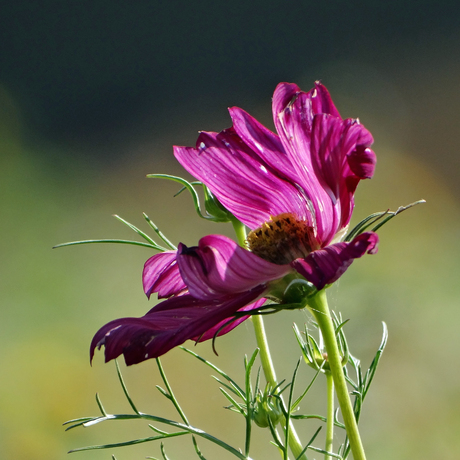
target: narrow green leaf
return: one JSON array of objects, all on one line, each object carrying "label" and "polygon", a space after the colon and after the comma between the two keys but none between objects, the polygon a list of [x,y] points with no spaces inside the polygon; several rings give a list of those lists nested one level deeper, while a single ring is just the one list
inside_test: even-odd
[{"label": "narrow green leaf", "polygon": [[206,459],[203,455],[197,443],[195,436],[192,436],[193,446],[194,444],[195,451],[197,455],[200,459],[201,460],[206,460]]},{"label": "narrow green leaf", "polygon": [[272,435],[274,441],[272,443],[284,453],[284,452],[287,448],[288,447],[284,445],[279,435],[279,434],[273,424],[270,417],[269,416],[267,420],[268,422],[270,431]]},{"label": "narrow green leaf", "polygon": [[101,412],[103,416],[107,416],[107,414],[103,406],[98,393],[96,393],[96,401]]},{"label": "narrow green leaf", "polygon": [[[285,414],[285,445],[287,446],[289,441],[290,424],[290,420],[292,404],[293,393],[296,379],[298,370],[300,365],[300,359],[299,359],[295,368],[292,379],[291,381],[287,407],[290,409],[286,411],[287,410],[283,409],[284,405],[285,404],[281,404],[282,409]],[[284,460],[288,460],[288,450],[286,446],[284,454]]]},{"label": "narrow green leaf", "polygon": [[185,424],[190,425],[187,418],[173,392],[171,385],[170,385],[160,359],[161,358],[156,358],[156,362],[161,376],[164,383],[167,389],[167,393],[165,395],[173,404],[179,415]]},{"label": "narrow green leaf", "polygon": [[389,213],[389,209],[388,211],[374,213],[368,216],[356,225],[346,236],[344,240],[346,242],[350,242],[354,237],[363,232],[383,217]]},{"label": "narrow green leaf", "polygon": [[[327,418],[323,416],[314,414],[300,414],[296,415],[292,414],[291,418],[296,420],[311,419],[317,419],[325,423],[327,422]],[[343,429],[345,429],[345,425],[340,422],[336,420],[335,419],[334,425]]]},{"label": "narrow green leaf", "polygon": [[170,434],[165,431],[161,430],[150,424],[148,426],[154,431],[159,434],[163,435],[167,435]]},{"label": "narrow green leaf", "polygon": [[194,203],[195,209],[199,217],[205,219],[209,219],[209,217],[202,215],[200,202],[198,194],[193,185],[186,180],[180,177],[164,174],[150,174],[146,176],[149,178],[158,178],[170,180],[180,183],[184,187],[188,190],[192,197]]},{"label": "narrow green leaf", "polygon": [[315,447],[310,445],[308,448],[316,452],[336,458],[342,460],[342,457],[339,455],[332,452],[327,451],[323,449]]},{"label": "narrow green leaf", "polygon": [[213,364],[192,351],[184,347],[178,347],[180,348],[186,352],[194,356],[199,360],[214,370],[224,378],[231,383],[231,384],[239,394],[242,400],[246,399],[245,398],[245,393],[239,385],[223,371],[218,368]]},{"label": "narrow green leaf", "polygon": [[[62,424],[65,426],[66,425],[70,425],[64,430],[67,431],[80,426],[84,426],[84,424],[94,419],[92,418],[94,417],[83,417],[85,418],[81,418],[68,421]],[[74,423],[71,425],[69,424]]]},{"label": "narrow green leaf", "polygon": [[82,448],[72,449],[67,453],[71,453],[92,450],[97,450],[128,446],[148,442],[155,441],[161,439],[179,436],[181,436],[189,433],[185,431],[181,432],[173,433],[163,436],[162,435],[153,437],[143,438],[125,442],[109,444],[101,445],[87,446]]},{"label": "narrow green leaf", "polygon": [[384,350],[388,340],[388,329],[385,322],[382,322],[383,326],[383,333],[381,343],[375,356],[368,370],[364,379],[363,386],[363,401],[365,397],[373,380],[377,368],[382,354]]},{"label": "narrow green leaf", "polygon": [[155,385],[159,392],[168,399],[171,399],[171,397],[169,393],[161,387],[159,385]]},{"label": "narrow green leaf", "polygon": [[241,397],[241,396],[238,391],[237,391],[231,386],[227,384],[215,376],[210,376],[215,380],[216,380],[219,384],[223,386],[228,390],[234,394],[239,397]]},{"label": "narrow green leaf", "polygon": [[306,388],[302,394],[301,394],[290,408],[291,412],[295,410],[295,409],[300,403],[306,395],[321,372],[324,365],[326,361],[324,361],[321,366],[318,369],[310,383]]},{"label": "narrow green leaf", "polygon": [[107,243],[126,244],[135,245],[139,246],[146,247],[158,250],[163,250],[158,245],[154,245],[147,243],[135,241],[128,240],[112,239],[97,239],[95,240],[83,240],[71,242],[64,243],[53,246],[53,249],[61,247],[71,246],[84,244],[103,243]]},{"label": "narrow green leaf", "polygon": [[116,359],[115,358],[115,363],[119,380],[126,398],[134,412],[139,415],[141,414],[136,407],[128,392],[127,388],[123,379],[119,365]]},{"label": "narrow green leaf", "polygon": [[245,455],[248,456],[249,455],[251,439],[252,430],[253,408],[252,402],[254,398],[252,393],[251,376],[251,372],[256,358],[259,352],[259,348],[256,348],[248,363],[246,355],[245,358],[245,372],[246,406],[247,410],[246,417],[245,447]]},{"label": "narrow green leaf", "polygon": [[163,459],[164,460],[171,460],[167,456],[165,452],[164,444],[162,443],[161,442],[160,448]]},{"label": "narrow green leaf", "polygon": [[298,460],[303,456],[306,451],[311,445],[314,441],[321,430],[323,428],[320,426],[309,441],[305,447],[296,459],[297,460]]},{"label": "narrow green leaf", "polygon": [[132,224],[128,222],[124,219],[117,215],[114,215],[115,218],[126,225],[136,233],[143,238],[149,243],[154,246],[155,246],[161,251],[165,251],[166,249],[160,246],[151,238],[144,232],[142,231]]},{"label": "narrow green leaf", "polygon": [[223,388],[218,389],[222,392],[222,393],[228,400],[232,405],[232,407],[236,409],[241,415],[246,416],[246,414],[245,412],[239,403],[234,400]]},{"label": "narrow green leaf", "polygon": [[150,226],[164,243],[172,250],[176,250],[177,248],[160,230],[156,224],[150,219],[146,213],[142,213],[145,219]]},{"label": "narrow green leaf", "polygon": [[372,228],[372,231],[376,231],[380,228],[390,220],[395,217],[402,212],[406,210],[419,204],[425,203],[426,201],[422,199],[408,205],[399,207],[396,212],[390,212],[388,216],[378,224]]},{"label": "narrow green leaf", "polygon": [[249,457],[245,456],[238,450],[219,439],[195,427],[160,417],[143,413],[135,414],[124,414],[108,415],[105,417],[96,417],[91,419],[83,425],[86,426],[91,426],[105,421],[114,420],[146,420],[165,424],[203,438],[221,447],[241,460],[251,460]]}]

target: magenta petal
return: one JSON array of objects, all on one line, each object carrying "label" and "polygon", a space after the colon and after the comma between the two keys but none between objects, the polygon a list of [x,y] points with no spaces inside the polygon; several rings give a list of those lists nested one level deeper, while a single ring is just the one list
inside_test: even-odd
[{"label": "magenta petal", "polygon": [[166,251],[153,256],[146,261],[143,272],[143,285],[145,294],[150,298],[151,293],[157,292],[159,298],[165,298],[178,294],[187,288],[180,274],[176,259],[177,255],[177,251]]},{"label": "magenta petal", "polygon": [[348,163],[352,172],[360,179],[364,179],[371,178],[374,174],[376,163],[376,156],[374,152],[369,148],[362,146],[358,146],[348,157]]},{"label": "magenta petal", "polygon": [[334,221],[336,225],[325,240],[329,242],[336,232],[347,226],[350,220],[354,205],[354,193],[359,180],[371,176],[375,166],[375,156],[371,150],[367,148],[372,144],[373,138],[363,125],[352,119],[342,120],[326,114],[319,114],[314,116],[312,128],[311,153],[312,163],[316,174],[331,198],[334,211]]},{"label": "magenta petal", "polygon": [[135,364],[151,358],[159,357],[171,349],[194,337],[198,337],[221,322],[229,318],[237,311],[261,295],[263,288],[260,288],[218,301],[210,301],[198,300],[187,294],[169,299],[156,306],[141,318],[123,318],[112,321],[104,326],[95,334],[90,347],[90,357],[92,361],[96,347],[100,349],[104,344],[105,350],[105,361],[107,362],[123,354],[127,365]]},{"label": "magenta petal", "polygon": [[350,242],[337,243],[311,253],[304,259],[298,259],[290,264],[319,290],[323,289],[326,285],[334,282],[343,274],[352,263],[354,259],[362,257],[365,253],[374,254],[377,252],[379,239],[377,234],[372,232],[367,232],[359,235]]},{"label": "magenta petal", "polygon": [[192,295],[200,299],[212,299],[224,297],[230,294],[242,292],[252,289],[259,285],[263,285],[272,280],[279,279],[293,270],[289,265],[277,265],[263,259],[243,248],[229,238],[221,235],[208,235],[200,240],[198,247],[187,248],[184,244],[179,246],[178,263],[182,277]]},{"label": "magenta petal", "polygon": [[201,132],[198,138],[196,148],[174,146],[174,153],[177,159],[186,170],[209,187],[212,192],[224,206],[242,222],[252,229],[259,227],[262,223],[269,220],[271,215],[277,215],[284,212],[293,212],[301,219],[307,218],[307,211],[304,198],[295,185],[281,178],[273,168],[267,164],[241,140],[234,130],[231,128],[220,133]]},{"label": "magenta petal", "polygon": [[315,82],[315,88],[310,91],[311,95],[312,106],[312,110],[314,114],[325,113],[341,119],[341,117],[331,98],[329,93],[325,86],[319,82]]},{"label": "magenta petal", "polygon": [[236,132],[240,137],[265,163],[269,165],[277,171],[281,177],[285,177],[294,182],[298,182],[297,175],[290,161],[278,136],[264,126],[245,111],[237,107],[231,107],[229,111],[233,122],[233,126]]},{"label": "magenta petal", "polygon": [[[339,221],[335,207],[335,197],[329,188],[316,164],[312,158],[312,132],[313,114],[311,104],[311,95],[304,92],[296,92],[285,107],[277,106],[277,110],[281,110],[275,117],[275,124],[281,140],[299,178],[299,184],[302,188],[313,209],[314,219],[310,220],[317,229],[317,238],[322,245],[328,244],[332,239],[339,229]],[[327,115],[329,117],[340,123],[340,120]],[[273,109],[275,113],[275,95]]]},{"label": "magenta petal", "polygon": [[277,121],[279,116],[291,102],[296,95],[301,92],[300,88],[296,84],[283,82],[278,84],[274,91],[272,103],[273,118],[276,126],[277,126]]}]

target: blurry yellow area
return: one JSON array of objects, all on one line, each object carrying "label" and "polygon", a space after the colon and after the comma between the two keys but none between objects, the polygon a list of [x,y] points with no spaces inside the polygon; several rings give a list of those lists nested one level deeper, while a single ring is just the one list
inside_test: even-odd
[{"label": "blurry yellow area", "polygon": [[[144,179],[146,173],[184,174],[170,154],[173,135],[151,140],[149,144],[126,146],[125,164],[98,169],[82,160],[63,163],[55,151],[56,163],[42,160],[42,151],[21,145],[20,118],[13,100],[4,89],[0,91],[1,172],[1,317],[0,442],[2,459],[62,460],[68,450],[86,445],[115,442],[154,435],[145,423],[115,422],[65,433],[62,424],[65,420],[98,413],[94,393],[99,392],[108,412],[129,412],[116,378],[113,362],[104,366],[101,351],[89,367],[88,346],[95,331],[107,321],[122,316],[140,316],[153,306],[142,293],[141,274],[143,263],[152,254],[148,249],[130,246],[92,245],[50,250],[56,243],[87,238],[136,238],[135,234],[110,216],[116,213],[146,230],[141,214],[144,210],[174,242],[193,244],[207,232],[231,234],[231,229],[221,224],[207,224],[196,217],[188,194],[174,198],[177,187],[171,183]],[[460,427],[459,304],[459,204],[440,172],[397,146],[390,132],[376,139],[378,163],[376,178],[359,185],[354,222],[373,212],[390,209],[424,198],[428,202],[404,213],[381,230],[380,253],[358,260],[330,291],[330,305],[351,320],[347,328],[351,349],[367,367],[380,341],[382,320],[389,324],[390,340],[364,410],[361,428],[369,460],[421,458],[457,459]],[[162,359],[171,382],[192,423],[240,448],[244,443],[244,422],[238,416],[221,408],[227,404],[209,370],[180,350],[173,350]],[[288,312],[267,318],[267,329],[280,379],[290,377],[300,353],[291,330],[293,320],[302,327],[308,316],[302,312]],[[161,383],[154,361],[129,368],[122,367],[132,395],[142,412],[179,419],[154,386]],[[217,341],[219,356],[214,356],[208,342],[193,349],[241,381],[244,353],[251,354],[255,346],[250,322]],[[124,449],[71,454],[74,459],[109,459],[113,453],[119,460],[159,456],[159,446],[152,443]],[[256,428],[252,458],[278,458],[274,448],[268,445],[265,431]],[[189,438],[167,443],[167,453],[173,459],[193,458]],[[322,385],[318,384],[302,406],[304,412],[324,412]],[[207,459],[233,458],[202,441],[200,445]],[[318,423],[305,421],[298,424],[303,441],[310,439]],[[313,376],[312,372],[302,368],[301,377],[306,383]],[[377,115],[383,119],[391,117],[391,113]]]}]

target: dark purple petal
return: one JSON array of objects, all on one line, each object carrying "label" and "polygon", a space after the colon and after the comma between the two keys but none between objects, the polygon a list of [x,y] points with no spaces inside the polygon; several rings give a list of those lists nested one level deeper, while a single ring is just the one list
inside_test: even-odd
[{"label": "dark purple petal", "polygon": [[187,288],[180,274],[176,259],[177,251],[166,251],[153,256],[146,261],[143,272],[143,285],[145,294],[150,298],[151,293],[157,292],[159,298],[166,298],[182,292]]},{"label": "dark purple petal", "polygon": [[293,270],[289,265],[278,265],[265,260],[243,248],[229,238],[221,235],[208,235],[200,240],[199,246],[189,248],[181,244],[178,251],[178,264],[182,277],[190,292],[194,297],[205,300],[219,298],[232,294],[246,291],[254,288],[259,285],[264,285],[270,281],[281,278]]},{"label": "dark purple petal", "polygon": [[377,252],[379,239],[377,233],[367,232],[361,234],[356,237],[349,243],[345,242],[337,243],[311,253],[304,259],[298,259],[291,263],[293,267],[319,290],[323,289],[326,285],[334,282],[343,274],[352,263],[354,259],[362,257],[365,253],[374,254]]},{"label": "dark purple petal", "polygon": [[[192,338],[197,342],[202,342],[211,339],[215,336],[220,336],[226,334],[235,328],[240,324],[250,317],[250,315],[246,315],[233,320],[230,324],[228,318],[220,322],[215,326],[210,329],[200,336]],[[262,298],[257,300],[257,301],[238,310],[238,312],[248,311],[253,310],[260,307],[264,304],[266,300],[265,298]]]},{"label": "dark purple petal", "polygon": [[259,288],[217,301],[210,301],[198,300],[187,294],[182,296],[171,298],[156,306],[141,318],[123,318],[112,321],[101,328],[93,338],[90,348],[90,357],[92,361],[96,347],[100,349],[104,344],[105,350],[105,361],[107,362],[123,354],[127,365],[135,364],[151,358],[159,357],[171,349],[194,337],[199,337],[207,331],[233,315],[237,311],[254,300],[262,294],[264,288]]},{"label": "dark purple petal", "polygon": [[264,163],[261,158],[244,143],[232,128],[219,133],[201,132],[198,138],[196,148],[174,146],[174,151],[176,158],[186,170],[209,187],[212,192],[224,206],[242,222],[253,229],[258,227],[272,216],[285,212],[295,213],[299,219],[306,219],[310,216],[304,198],[295,185],[283,179],[268,163]]}]

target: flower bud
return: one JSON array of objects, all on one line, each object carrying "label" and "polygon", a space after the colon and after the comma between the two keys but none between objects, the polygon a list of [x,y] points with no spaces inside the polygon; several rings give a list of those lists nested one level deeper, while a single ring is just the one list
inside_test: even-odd
[{"label": "flower bud", "polygon": [[269,419],[273,426],[276,426],[280,420],[282,416],[282,412],[279,406],[278,399],[270,393],[271,388],[268,384],[263,394],[259,391],[256,397],[254,404],[253,418],[255,423],[261,428],[265,428],[269,426]]},{"label": "flower bud", "polygon": [[[320,369],[324,372],[330,371],[330,366],[328,362],[328,355],[323,343],[320,331],[319,344],[311,334],[310,335],[306,326],[304,336],[303,338],[295,323],[294,325],[294,331],[299,345],[302,351],[303,357],[307,365],[316,370]],[[342,327],[344,323],[341,323],[340,319],[334,315],[333,321],[336,331],[339,350],[342,366],[345,366],[349,358],[348,346],[346,340]]]}]

